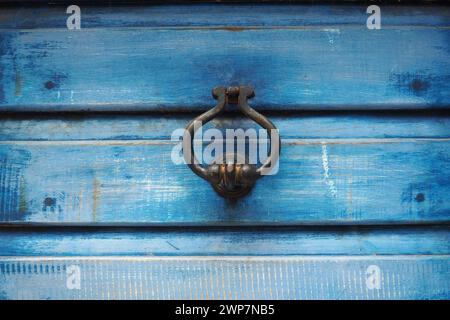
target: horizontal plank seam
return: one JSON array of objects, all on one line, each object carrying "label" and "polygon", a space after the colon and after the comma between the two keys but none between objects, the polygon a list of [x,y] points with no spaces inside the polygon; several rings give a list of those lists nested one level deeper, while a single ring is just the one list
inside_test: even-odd
[{"label": "horizontal plank seam", "polygon": [[305,225],[250,225],[246,224],[224,225],[200,225],[196,224],[188,225],[174,224],[148,225],[143,224],[137,227],[133,225],[122,224],[118,225],[114,224],[69,224],[33,223],[32,225],[16,224],[9,225],[2,222],[0,225],[0,234],[5,232],[19,234],[24,232],[31,233],[39,233],[43,232],[52,233],[58,233],[63,231],[67,233],[78,233],[87,231],[92,233],[97,232],[117,233],[118,232],[127,233],[134,232],[167,232],[184,233],[195,232],[199,233],[230,232],[237,232],[241,233],[261,231],[277,232],[294,231],[298,232],[313,231],[334,231],[371,232],[380,230],[385,231],[397,231],[401,228],[405,229],[416,230],[421,229],[427,231],[444,230],[450,232],[450,225],[447,221],[441,222],[432,221],[428,222],[418,221],[417,223],[401,222],[397,224],[380,224],[372,223],[363,225],[343,224],[337,224],[333,223],[316,225],[317,224]]},{"label": "horizontal plank seam", "polygon": [[131,228],[135,229],[146,228],[231,228],[239,227],[250,228],[265,228],[269,227],[284,228],[291,228],[306,227],[310,228],[317,227],[372,227],[412,227],[425,226],[429,227],[438,226],[450,226],[450,217],[425,220],[403,220],[400,218],[393,220],[372,220],[368,219],[351,221],[343,219],[321,220],[296,220],[292,222],[280,221],[270,221],[236,220],[235,222],[223,221],[207,221],[202,223],[196,222],[182,222],[178,221],[172,222],[151,222],[141,221],[131,222],[127,221],[105,222],[91,222],[49,221],[42,222],[36,221],[23,221],[19,220],[5,221],[0,221],[0,232],[6,230],[12,230],[16,228],[24,228],[28,231],[32,228],[61,228],[65,229],[70,228]]},{"label": "horizontal plank seam", "polygon": [[125,260],[134,261],[186,260],[195,260],[193,259],[209,261],[248,261],[269,260],[274,261],[282,259],[283,260],[369,260],[411,260],[415,258],[420,258],[450,259],[450,255],[434,254],[412,254],[408,255],[402,254],[398,255],[392,254],[374,255],[287,255],[275,255],[265,256],[261,255],[253,256],[224,255],[206,256],[200,256],[196,255],[192,256],[110,256],[69,256],[65,257],[61,256],[0,256],[0,261],[36,261],[51,260],[55,261],[68,260],[110,260],[121,261]]},{"label": "horizontal plank seam", "polygon": [[[61,145],[76,146],[88,146],[99,145],[103,146],[120,145],[171,145],[181,143],[178,141],[172,141],[168,139],[146,139],[144,140],[10,140],[0,141],[0,145],[39,145],[37,146],[53,145],[57,146]],[[450,138],[368,138],[356,138],[310,139],[307,138],[303,139],[282,139],[282,145],[310,145],[331,144],[369,144],[392,143],[407,143],[430,142],[445,142],[450,141]]]},{"label": "horizontal plank seam", "polygon": [[[270,30],[281,30],[318,31],[331,32],[339,30],[354,30],[356,29],[367,30],[365,23],[351,25],[345,24],[313,25],[285,26],[287,25],[269,26],[254,26],[230,25],[208,26],[159,26],[135,27],[129,26],[121,27],[117,26],[107,27],[84,27],[75,32],[92,31],[101,31],[105,30],[112,31],[138,31],[143,30],[166,31],[193,31],[198,30],[203,31],[221,31],[238,32],[247,31]],[[450,29],[450,25],[446,26],[420,25],[410,24],[412,25],[383,25],[383,29],[390,30],[412,30],[435,29]],[[68,32],[67,28],[60,27],[62,28],[21,28],[17,29],[11,28],[0,28],[0,32]]]}]

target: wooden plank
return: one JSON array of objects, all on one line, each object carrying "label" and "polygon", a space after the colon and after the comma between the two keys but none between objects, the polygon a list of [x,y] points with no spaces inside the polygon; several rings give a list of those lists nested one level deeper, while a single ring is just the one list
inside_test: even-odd
[{"label": "wooden plank", "polygon": [[447,256],[333,256],[329,257],[307,256],[281,257],[168,257],[117,257],[93,258],[79,257],[71,258],[41,257],[37,258],[25,257],[0,258],[0,298],[5,299],[206,299],[386,299],[450,299],[450,260]]},{"label": "wooden plank", "polygon": [[43,141],[0,141],[0,221],[7,223],[29,223],[158,224],[240,225],[245,224],[321,224],[340,223],[344,224],[389,223],[428,223],[449,221],[450,205],[448,201],[450,169],[449,160],[450,141],[446,139],[291,139],[283,140],[279,174],[265,177],[258,182],[251,194],[235,203],[219,197],[207,182],[195,176],[185,164],[176,165],[172,162],[171,153],[176,143],[165,140]]},{"label": "wooden plank", "polygon": [[[211,107],[210,89],[218,85],[252,85],[257,90],[254,105],[260,110],[349,109],[412,109],[445,108],[449,106],[450,88],[449,9],[443,8],[432,18],[443,22],[444,26],[413,25],[415,15],[404,25],[387,27],[380,30],[367,30],[365,23],[367,15],[360,9],[361,25],[305,26],[294,21],[292,26],[222,28],[189,26],[185,27],[91,28],[72,31],[61,28],[41,29],[0,29],[0,111],[63,111],[86,110],[104,111],[143,110],[203,110]],[[270,14],[273,6],[260,8]],[[244,18],[245,14],[240,15],[237,11],[234,19]]]},{"label": "wooden plank", "polygon": [[[43,140],[55,141],[90,140],[143,140],[152,139],[169,140],[174,130],[187,127],[185,126],[200,113],[188,113],[186,114],[115,114],[91,114],[87,115],[79,114],[36,114],[0,115],[0,141],[22,141],[29,140],[34,141]],[[332,113],[302,112],[286,115],[270,112],[263,113],[277,126],[283,139],[331,139],[350,138],[354,139],[369,138],[450,138],[450,113],[435,111],[431,113],[415,112],[387,112],[370,112]],[[240,114],[234,114],[230,113],[213,120],[205,129],[213,127],[223,132],[227,129],[234,128],[241,128],[245,130],[250,128],[259,129],[253,121],[247,119]]]},{"label": "wooden plank", "polygon": [[404,226],[379,228],[375,227],[342,227],[292,227],[210,228],[166,228],[66,228],[0,228],[0,251],[3,256],[135,256],[169,255],[173,256],[246,255],[372,255],[397,255],[450,254],[450,228],[446,226]]},{"label": "wooden plank", "polygon": [[[91,4],[87,6],[80,5],[82,17],[81,28],[125,28],[148,27],[269,27],[322,26],[364,26],[368,16],[366,12],[368,4],[340,6],[338,2],[330,5],[313,5],[309,0],[307,5],[289,4],[282,5],[241,3],[213,5],[193,4],[138,6],[128,5],[100,6]],[[67,6],[50,5],[45,7],[36,8],[32,6],[4,7],[0,13],[0,29],[29,29],[66,28],[66,20],[69,15],[65,13]],[[450,18],[450,10],[444,6],[386,6],[382,6],[382,23],[383,27],[402,26],[448,26]]]},{"label": "wooden plank", "polygon": [[[167,0],[163,1],[159,0],[146,0],[134,1],[112,0],[97,0],[94,2],[87,0],[81,0],[76,2],[87,7],[96,6],[121,7],[125,6],[129,7],[138,6],[144,8],[147,6],[165,6],[170,5],[199,7],[200,4],[209,5],[215,5],[230,6],[234,4],[250,4],[260,6],[274,4],[286,6],[294,4],[299,5],[304,5],[314,7],[326,4],[338,7],[341,5],[351,6],[358,5],[368,5],[366,0],[248,0],[244,1],[228,0]],[[69,5],[71,1],[63,0],[54,0],[50,2],[46,0],[29,0],[25,1],[5,0],[1,0],[0,3],[5,9],[9,6],[20,7],[53,7]],[[400,5],[409,6],[426,5],[430,6],[443,5],[447,4],[446,0],[404,0],[400,3],[396,0],[374,0],[373,4],[383,5],[387,7],[394,5],[398,6]]]}]

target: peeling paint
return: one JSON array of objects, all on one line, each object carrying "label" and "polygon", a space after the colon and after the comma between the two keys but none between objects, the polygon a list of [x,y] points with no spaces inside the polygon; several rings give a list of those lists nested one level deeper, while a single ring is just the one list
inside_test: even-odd
[{"label": "peeling paint", "polygon": [[335,197],[337,196],[337,189],[334,182],[330,177],[329,170],[329,163],[328,158],[327,145],[324,143],[322,143],[322,164],[324,171],[324,179],[329,188],[330,192],[334,198]]},{"label": "peeling paint", "polygon": [[19,214],[23,215],[23,214],[27,212],[27,193],[26,181],[22,175],[20,179],[19,192]]}]

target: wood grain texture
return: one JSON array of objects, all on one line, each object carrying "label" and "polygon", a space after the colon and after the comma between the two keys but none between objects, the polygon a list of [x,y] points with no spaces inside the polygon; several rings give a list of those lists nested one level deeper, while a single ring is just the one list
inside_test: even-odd
[{"label": "wood grain texture", "polygon": [[376,227],[336,227],[244,228],[135,228],[128,229],[120,228],[34,228],[36,229],[12,228],[0,230],[0,251],[3,256],[157,256],[211,256],[242,255],[252,256],[293,255],[395,255],[450,254],[450,230],[448,226],[408,227],[386,227],[381,229]]},{"label": "wood grain texture", "polygon": [[[364,26],[368,16],[366,12],[368,4],[340,6],[336,3],[329,5],[313,5],[309,0],[307,5],[284,4],[276,6],[272,4],[251,4],[243,3],[212,5],[206,4],[176,5],[130,6],[126,5],[102,6],[94,5],[80,6],[82,15],[81,28],[125,28],[148,27],[205,27],[209,28],[218,27],[264,27],[339,26]],[[66,28],[66,6],[51,5],[38,9],[24,6],[14,7],[3,7],[0,13],[0,29],[35,29]],[[382,21],[384,27],[403,26],[412,26],[421,27],[425,26],[446,27],[450,19],[450,10],[444,6],[397,6],[382,6]]]},{"label": "wood grain texture", "polygon": [[[0,258],[0,299],[206,299],[391,299],[448,299],[450,295],[449,256],[417,256],[335,256],[325,257],[315,256],[273,257],[172,257],[91,257],[60,258],[54,257],[22,257]],[[369,270],[379,267],[380,287],[375,289],[370,284],[372,274]],[[74,269],[80,272],[80,286],[78,290],[70,285]]]},{"label": "wood grain texture", "polygon": [[[362,8],[350,9],[347,14],[353,18],[343,18],[343,10],[337,10],[338,22],[330,26],[334,12],[332,7],[321,7],[321,13],[312,13],[311,22],[304,25],[297,19],[290,20],[286,11],[279,13],[276,6],[263,6],[258,9],[263,21],[254,21],[255,17],[238,10],[232,15],[245,26],[231,27],[198,27],[204,19],[206,26],[212,18],[205,7],[205,14],[183,26],[157,26],[158,13],[152,26],[134,27],[113,26],[136,16],[127,17],[120,11],[106,15],[112,26],[88,28],[70,32],[62,25],[46,29],[11,29],[7,21],[5,28],[0,29],[0,111],[143,110],[204,110],[211,106],[210,90],[217,85],[253,85],[256,90],[255,106],[260,110],[298,109],[399,109],[448,108],[450,94],[449,8],[434,10],[431,18],[425,18],[418,8],[412,16],[399,18],[398,26],[394,24],[378,30],[367,30],[365,23],[367,15]],[[326,25],[313,25],[327,11],[330,18]],[[165,15],[172,9],[179,13],[179,8],[166,7]],[[275,15],[275,22],[263,20]],[[349,19],[349,25],[341,23]]]},{"label": "wood grain texture", "polygon": [[[280,173],[273,177],[267,177],[259,182],[254,193],[237,204],[229,203],[217,197],[208,184],[195,176],[183,165],[175,165],[171,162],[170,153],[175,143],[169,141],[172,131],[183,127],[194,115],[162,116],[129,115],[63,116],[19,116],[2,118],[0,124],[1,194],[0,198],[1,218],[2,222],[56,223],[227,224],[366,223],[372,222],[393,223],[420,223],[436,221],[448,221],[448,149],[449,127],[448,118],[444,114],[426,115],[414,114],[359,114],[271,116],[283,138],[283,153]],[[238,116],[228,116],[213,121],[214,128],[253,128],[255,124],[243,120]],[[273,201],[273,192],[277,193],[277,202]]]},{"label": "wood grain texture", "polygon": [[[383,138],[303,139],[293,138],[282,140],[282,155],[278,174],[260,179],[250,195],[234,203],[218,197],[208,183],[197,177],[184,164],[176,165],[172,162],[171,153],[176,143],[165,139],[94,140],[0,141],[0,189],[1,222],[26,223],[167,224],[234,225],[251,224],[414,223],[449,222],[449,205],[448,201],[450,168],[448,152],[450,144],[449,138]],[[77,137],[82,131],[74,129],[67,136]],[[123,127],[118,125],[117,130],[121,131]]]},{"label": "wood grain texture", "polygon": [[[127,7],[82,7],[82,31],[66,31],[64,6],[0,8],[0,117],[0,299],[194,299],[448,299],[450,295],[450,201],[450,123],[448,111],[380,112],[373,109],[446,109],[450,104],[450,7],[382,7],[382,30],[366,30],[366,5],[352,6],[235,5],[218,5]],[[185,165],[174,165],[169,156],[175,143],[169,140],[173,129],[182,128],[199,112],[215,104],[209,92],[216,85],[254,85],[257,95],[251,105],[267,114],[280,129],[283,140],[279,174],[262,178],[249,196],[234,203],[218,197],[207,183],[194,175]],[[249,128],[255,125],[231,113],[209,125],[223,130],[232,127]],[[81,273],[81,289],[68,289],[69,269],[75,265]],[[153,111],[149,114],[114,114],[52,113],[62,111]],[[380,268],[380,288],[373,290],[367,284],[370,266]],[[15,112],[51,112],[28,114]],[[323,113],[305,110],[328,110]]]}]

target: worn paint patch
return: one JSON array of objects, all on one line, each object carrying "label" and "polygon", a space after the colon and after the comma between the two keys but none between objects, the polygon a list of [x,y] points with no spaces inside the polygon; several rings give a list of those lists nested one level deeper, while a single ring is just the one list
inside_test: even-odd
[{"label": "worn paint patch", "polygon": [[420,79],[415,79],[410,82],[410,87],[414,93],[415,92],[418,93],[426,91],[429,88],[430,84],[428,81],[424,81]]},{"label": "worn paint patch", "polygon": [[[80,220],[80,203],[79,196],[71,193],[64,190],[60,190],[45,194],[41,200],[40,204],[41,206],[41,210],[46,221],[51,221],[55,220],[60,221],[67,218]],[[28,204],[29,210],[33,210],[33,200],[28,200]]]},{"label": "worn paint patch", "polygon": [[0,159],[0,213],[3,217],[4,220],[9,221],[13,218],[11,217],[16,214],[18,205],[18,197],[19,191],[18,180],[20,176],[19,169],[14,165],[9,162],[7,158]]},{"label": "worn paint patch", "polygon": [[[114,111],[163,110],[197,110],[209,108],[214,102],[209,95],[213,85],[249,84],[256,88],[256,97],[252,102],[258,110],[278,109],[303,110],[307,109],[378,108],[388,109],[403,108],[445,107],[448,103],[448,85],[444,82],[448,63],[446,29],[421,28],[407,31],[392,28],[376,34],[377,46],[371,51],[366,46],[375,40],[374,33],[360,28],[333,29],[332,25],[309,29],[271,28],[239,32],[204,29],[151,30],[131,29],[112,34],[107,30],[99,29],[91,30],[89,34],[53,32],[51,37],[42,29],[18,33],[13,47],[24,79],[31,84],[18,103],[8,93],[6,107],[18,110],[53,111],[94,109]],[[427,58],[409,45],[427,38]],[[71,80],[62,83],[53,78],[54,73],[65,73]],[[402,73],[410,71],[414,77],[392,75],[392,84],[387,81],[392,72]],[[325,45],[337,51],[330,55],[319,54]],[[141,70],[151,71],[153,77],[145,77]],[[328,62],[338,57],[340,63],[332,65]],[[411,99],[415,95],[424,95],[427,99]],[[102,39],[102,46],[89,45]],[[7,57],[5,65],[11,65],[12,57]],[[420,77],[422,75],[432,75],[432,80]],[[73,60],[73,52],[77,57],[83,64]],[[189,65],[185,63],[185,56],[191,57]],[[147,52],[152,52],[152,59],[147,58]],[[93,78],[91,70],[99,70]],[[57,104],[58,89],[61,93]],[[417,63],[411,62],[417,56]],[[400,86],[401,93],[394,86]],[[48,96],[49,90],[55,93]],[[433,49],[440,46],[444,49]]]},{"label": "worn paint patch", "polygon": [[[448,222],[449,166],[448,152],[450,141],[446,139],[358,139],[354,140],[338,139],[302,139],[285,141],[283,149],[283,164],[278,175],[261,179],[251,194],[232,205],[216,195],[207,182],[199,179],[185,166],[174,166],[169,157],[173,144],[150,144],[146,141],[121,141],[124,145],[117,148],[117,141],[49,141],[3,141],[0,145],[0,152],[8,156],[11,162],[19,161],[10,145],[32,151],[33,159],[23,173],[28,185],[28,216],[19,216],[17,222],[35,223],[50,222],[61,224],[79,222],[93,223],[93,210],[97,223],[228,225],[288,224],[292,225],[305,223],[318,224],[346,223],[365,224],[375,221],[385,224],[396,223],[431,223]],[[47,197],[56,197],[62,208],[62,213],[42,212],[43,200]],[[65,194],[64,201],[60,198],[59,194]],[[272,201],[275,194],[278,201]]]},{"label": "worn paint patch", "polygon": [[390,82],[394,84],[394,86],[402,92],[406,92],[411,93],[416,96],[422,96],[426,94],[429,90],[433,81],[432,76],[426,74],[408,73],[404,73],[400,74],[390,74]]},{"label": "worn paint patch", "polygon": [[[23,257],[3,258],[0,262],[0,298],[11,299],[131,299],[224,299],[357,299],[367,300],[380,299],[448,299],[450,295],[447,289],[450,283],[448,272],[450,265],[448,256],[375,256],[353,256],[335,257],[319,256],[297,257],[258,257],[252,256],[230,257],[225,256],[215,257],[59,257],[52,258],[40,257]],[[67,286],[66,271],[75,264],[82,270],[82,290],[61,290]],[[379,289],[373,289],[368,283],[373,280],[372,274],[367,273],[368,266],[377,266],[381,272],[381,279]]]},{"label": "worn paint patch", "polygon": [[84,199],[83,196],[84,193],[82,189],[79,191],[78,200],[78,204],[77,217],[78,221],[80,221],[83,210]]},{"label": "worn paint patch", "polygon": [[100,196],[100,186],[101,188],[100,181],[96,178],[94,178],[93,185],[93,198],[92,217],[92,218],[95,223],[97,216],[97,212],[99,204]]},{"label": "worn paint patch", "polygon": [[52,195],[47,195],[43,198],[42,203],[42,211],[45,215],[48,218],[54,214],[55,213],[60,213],[60,215],[63,211],[63,204],[64,202],[63,195],[59,194],[50,194]]},{"label": "worn paint patch", "polygon": [[334,51],[335,49],[335,40],[338,39],[338,38],[340,34],[340,29],[336,29],[330,28],[332,29],[324,29],[326,36],[327,37],[329,46],[331,51]]},{"label": "worn paint patch", "polygon": [[21,74],[19,70],[16,70],[15,83],[15,95],[16,97],[21,96],[22,92],[23,81],[21,75]]},{"label": "worn paint patch", "polygon": [[67,79],[67,75],[58,73],[51,76],[50,79],[44,82],[44,88],[48,90],[51,90],[55,88],[59,88],[64,81],[65,80]]},{"label": "worn paint patch", "polygon": [[24,177],[22,175],[20,180],[19,195],[19,213],[22,215],[28,211],[27,207],[27,190],[26,181]]},{"label": "worn paint patch", "polygon": [[52,209],[53,211],[56,204],[56,198],[52,197],[45,197],[43,201],[43,209],[44,211],[48,208]]},{"label": "worn paint patch", "polygon": [[22,215],[23,211],[24,182],[23,171],[30,159],[30,154],[23,150],[19,150],[11,148],[6,148],[3,150],[0,149],[0,216],[5,221],[10,221],[19,219],[23,219]]},{"label": "worn paint patch", "polygon": [[329,165],[328,156],[327,145],[324,143],[322,143],[322,164],[324,171],[324,179],[329,188],[329,190],[332,196],[335,197],[337,196],[337,189],[333,180],[331,179],[329,171]]},{"label": "worn paint patch", "polygon": [[[409,183],[408,187],[404,189],[401,195],[401,199],[404,207],[405,212],[407,212],[411,215],[426,216],[430,216],[430,204],[434,202],[433,199],[435,196],[433,190],[433,185],[436,181],[435,178],[433,182],[424,181],[420,183]],[[441,215],[442,213],[435,211],[433,214],[437,216]],[[448,217],[448,211],[442,214]]]}]

